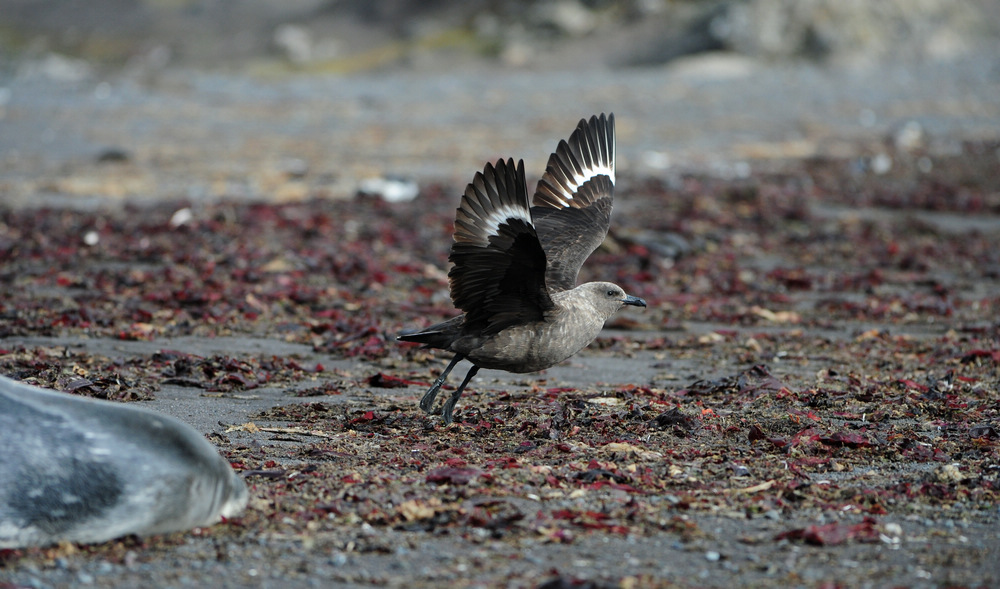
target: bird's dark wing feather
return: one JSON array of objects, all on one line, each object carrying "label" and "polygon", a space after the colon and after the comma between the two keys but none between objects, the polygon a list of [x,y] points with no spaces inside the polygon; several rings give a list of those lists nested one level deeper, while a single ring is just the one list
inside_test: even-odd
[{"label": "bird's dark wing feather", "polygon": [[537,232],[548,260],[546,283],[552,291],[568,290],[575,286],[579,270],[586,259],[603,241],[608,233],[612,208],[615,176],[615,143],[614,116],[602,114],[580,122],[568,141],[561,141],[549,159],[545,173],[538,184],[532,200],[531,214]]},{"label": "bird's dark wing feather", "polygon": [[490,335],[510,326],[541,320],[545,311],[554,307],[545,284],[546,257],[531,220],[522,161],[515,166],[512,158],[485,167],[467,187],[456,215],[454,241],[449,259],[454,265],[449,273],[451,295],[454,305],[466,313],[465,330]]}]

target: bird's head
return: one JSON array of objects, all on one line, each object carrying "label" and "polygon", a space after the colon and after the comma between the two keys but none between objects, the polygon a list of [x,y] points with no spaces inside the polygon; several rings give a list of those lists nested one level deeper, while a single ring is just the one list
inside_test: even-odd
[{"label": "bird's head", "polygon": [[610,317],[624,306],[647,307],[646,303],[643,299],[629,295],[618,285],[607,282],[592,282],[585,285],[591,302],[598,311],[603,314],[605,320]]}]

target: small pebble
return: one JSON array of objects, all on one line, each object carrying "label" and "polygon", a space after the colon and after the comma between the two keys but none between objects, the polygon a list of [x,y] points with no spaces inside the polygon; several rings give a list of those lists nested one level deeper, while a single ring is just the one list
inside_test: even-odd
[{"label": "small pebble", "polygon": [[383,178],[371,178],[361,181],[358,189],[360,193],[377,196],[383,200],[390,203],[407,202],[416,198],[419,193],[419,187],[416,182],[398,178],[387,177]]},{"label": "small pebble", "polygon": [[902,537],[903,532],[901,526],[897,523],[885,523],[884,530],[886,535],[892,538],[898,538]]},{"label": "small pebble", "polygon": [[122,163],[130,160],[130,155],[126,150],[118,148],[108,148],[98,154],[96,159],[98,163]]},{"label": "small pebble", "polygon": [[925,138],[925,134],[922,126],[916,121],[908,121],[894,135],[893,140],[898,150],[913,151],[919,148],[924,144]]},{"label": "small pebble", "polygon": [[893,164],[893,160],[888,154],[880,153],[873,157],[870,164],[873,172],[878,175],[883,175],[891,170]]},{"label": "small pebble", "polygon": [[193,214],[190,208],[184,207],[185,208],[178,209],[172,216],[169,222],[170,226],[176,228],[186,224],[192,220]]}]

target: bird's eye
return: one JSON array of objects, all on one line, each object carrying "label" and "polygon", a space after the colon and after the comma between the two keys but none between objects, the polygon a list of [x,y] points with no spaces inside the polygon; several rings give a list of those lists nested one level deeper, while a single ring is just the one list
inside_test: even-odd
[{"label": "bird's eye", "polygon": [[608,297],[615,297],[617,293],[613,290],[608,290],[606,294],[607,294]]}]

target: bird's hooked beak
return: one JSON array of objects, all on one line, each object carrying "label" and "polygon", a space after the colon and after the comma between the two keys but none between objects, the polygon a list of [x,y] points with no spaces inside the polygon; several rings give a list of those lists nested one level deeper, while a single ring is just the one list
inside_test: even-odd
[{"label": "bird's hooked beak", "polygon": [[647,305],[645,301],[641,298],[629,295],[626,295],[622,301],[623,305],[627,305],[641,307],[646,307]]}]

